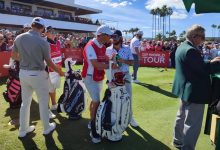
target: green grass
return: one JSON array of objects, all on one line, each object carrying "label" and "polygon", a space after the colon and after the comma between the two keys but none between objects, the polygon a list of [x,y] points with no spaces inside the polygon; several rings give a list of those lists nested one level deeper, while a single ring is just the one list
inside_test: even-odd
[{"label": "green grass", "polygon": [[[0,150],[41,149],[68,149],[91,150],[162,150],[175,149],[171,146],[173,126],[178,106],[178,101],[176,97],[170,93],[172,86],[172,82],[174,74],[174,70],[170,69],[168,71],[160,72],[158,68],[140,68],[138,73],[139,79],[142,83],[140,84],[133,84],[133,109],[134,116],[141,128],[134,129],[129,126],[125,133],[121,142],[113,143],[104,140],[101,144],[95,145],[91,143],[87,126],[89,116],[88,105],[86,110],[83,114],[83,119],[76,121],[68,121],[66,114],[57,114],[57,118],[53,120],[57,123],[57,127],[51,136],[45,137],[42,134],[43,131],[41,122],[39,120],[39,113],[37,100],[32,102],[31,111],[31,124],[36,124],[36,131],[22,140],[17,139],[18,131],[18,127],[7,125],[10,120],[18,117],[19,110],[14,110],[8,109],[9,104],[5,102],[2,96],[0,95],[1,99],[0,106],[0,114],[1,118],[0,123]],[[203,134],[204,129],[204,124],[196,149],[199,150],[213,150],[214,148],[211,144],[209,136]],[[5,79],[1,79],[0,86],[0,92],[2,93],[5,89]],[[58,98],[62,92],[62,88],[58,90]],[[76,68],[81,68],[81,66],[76,66]],[[90,100],[87,100],[88,104]],[[106,87],[105,85],[103,91]]]}]

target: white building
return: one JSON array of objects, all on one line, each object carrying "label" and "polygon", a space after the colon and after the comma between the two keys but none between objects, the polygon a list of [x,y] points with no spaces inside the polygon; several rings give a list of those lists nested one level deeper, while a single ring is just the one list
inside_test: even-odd
[{"label": "white building", "polygon": [[0,27],[15,28],[20,28],[27,23],[31,23],[33,17],[39,16],[45,19],[48,26],[50,25],[59,30],[63,31],[68,30],[66,31],[92,32],[96,31],[97,27],[98,27],[99,23],[93,22],[88,18],[83,18],[79,16],[87,16],[93,14],[101,13],[103,11],[75,4],[73,0],[0,0]]}]

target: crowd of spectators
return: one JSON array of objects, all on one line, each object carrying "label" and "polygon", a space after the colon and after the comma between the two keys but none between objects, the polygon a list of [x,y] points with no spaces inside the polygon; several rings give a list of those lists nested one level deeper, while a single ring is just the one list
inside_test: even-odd
[{"label": "crowd of spectators", "polygon": [[[67,35],[67,33],[63,33],[56,32],[52,33],[55,34],[55,40],[59,40],[61,44],[61,48],[83,48],[88,41],[90,39],[95,36],[91,33],[78,33],[72,32],[71,34],[69,31]],[[26,24],[25,24],[21,30],[15,31],[11,31],[7,29],[0,29],[0,51],[10,51],[12,48],[13,43],[16,36],[24,32],[25,32],[31,28],[30,25]]]},{"label": "crowd of spectators", "polygon": [[2,29],[1,31],[0,29],[0,51],[10,51],[12,48],[13,43],[16,36],[16,32],[12,32],[6,29]]},{"label": "crowd of spectators", "polygon": [[210,60],[218,56],[220,56],[220,43],[213,41],[215,42],[210,41],[210,42],[207,41],[203,43],[204,44],[200,46],[200,49],[203,56],[204,60]]},{"label": "crowd of spectators", "polygon": [[96,20],[95,22],[88,18],[84,18],[76,16],[74,17],[70,14],[62,14],[64,13],[56,14],[55,13],[48,11],[41,11],[39,10],[32,13],[32,11],[28,9],[25,9],[17,7],[13,7],[11,8],[8,7],[4,8],[0,8],[0,12],[3,13],[10,14],[14,14],[23,16],[27,16],[34,17],[38,16],[49,19],[58,20],[74,22],[80,23],[91,24],[100,25],[99,21]]}]

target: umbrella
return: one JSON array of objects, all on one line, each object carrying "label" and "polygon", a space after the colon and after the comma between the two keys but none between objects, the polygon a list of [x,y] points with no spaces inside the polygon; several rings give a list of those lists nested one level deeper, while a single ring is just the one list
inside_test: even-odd
[{"label": "umbrella", "polygon": [[220,12],[220,1],[218,0],[183,0],[186,10],[189,12],[191,7],[194,2],[195,4],[195,11],[197,14],[204,13],[216,13]]}]

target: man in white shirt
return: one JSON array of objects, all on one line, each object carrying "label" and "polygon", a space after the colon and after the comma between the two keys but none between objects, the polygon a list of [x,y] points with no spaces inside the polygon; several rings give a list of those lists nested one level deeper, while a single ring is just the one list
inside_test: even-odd
[{"label": "man in white shirt", "polygon": [[130,47],[134,60],[133,68],[133,72],[132,77],[133,75],[133,81],[134,83],[138,83],[139,81],[137,79],[137,73],[139,65],[139,61],[140,53],[141,44],[140,40],[141,40],[143,35],[143,31],[138,31],[135,36],[131,41],[130,43]]}]

